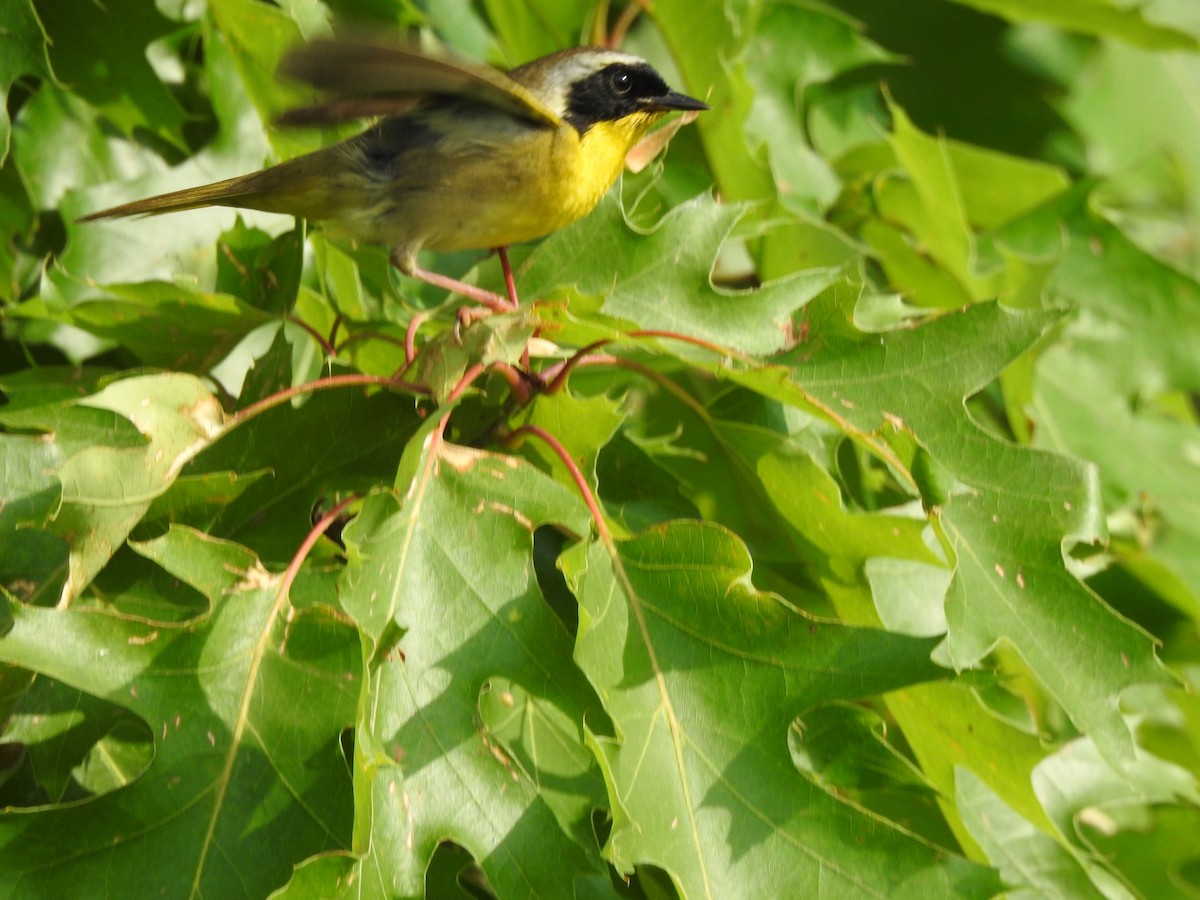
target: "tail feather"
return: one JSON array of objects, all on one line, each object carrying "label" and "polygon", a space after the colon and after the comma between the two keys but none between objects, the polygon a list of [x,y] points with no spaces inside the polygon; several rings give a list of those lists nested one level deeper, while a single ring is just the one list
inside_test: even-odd
[{"label": "tail feather", "polygon": [[247,177],[241,176],[222,181],[163,194],[130,202],[95,212],[80,218],[81,223],[107,218],[116,218],[144,214],[158,214],[212,206],[253,207],[253,190],[246,185]]},{"label": "tail feather", "polygon": [[[211,206],[222,206],[260,210],[312,218],[324,218],[336,212],[330,206],[328,160],[314,161],[319,154],[311,154],[262,171],[129,202],[89,214],[77,220],[82,222],[139,215],[153,215]],[[325,169],[325,178],[321,177],[321,169]]]}]

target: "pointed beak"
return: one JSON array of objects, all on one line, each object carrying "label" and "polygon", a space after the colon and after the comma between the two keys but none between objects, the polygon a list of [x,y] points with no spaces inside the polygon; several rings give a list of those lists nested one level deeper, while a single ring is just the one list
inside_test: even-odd
[{"label": "pointed beak", "polygon": [[644,109],[651,111],[663,111],[686,110],[703,111],[711,108],[705,103],[675,91],[671,91],[664,95],[645,99],[641,101]]}]

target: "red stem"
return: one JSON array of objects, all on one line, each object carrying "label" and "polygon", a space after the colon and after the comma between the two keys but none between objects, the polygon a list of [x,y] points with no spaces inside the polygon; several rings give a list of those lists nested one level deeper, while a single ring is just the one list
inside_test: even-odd
[{"label": "red stem", "polygon": [[[425,471],[422,477],[427,478],[432,471],[431,467],[438,454],[440,444],[444,438],[444,432],[449,420],[449,412],[445,412],[441,418],[431,437]],[[485,371],[485,366],[481,363],[477,363],[468,369],[455,387],[448,396],[444,406],[448,406],[458,399],[476,378]]]},{"label": "red stem", "polygon": [[312,326],[292,314],[287,314],[284,318],[288,321],[304,330],[318,342],[323,349],[326,355],[331,357],[336,356],[336,351],[332,343],[328,340]]},{"label": "red stem", "polygon": [[336,340],[338,332],[343,321],[343,315],[340,311],[336,313],[330,329],[330,333],[328,339],[328,343],[331,345],[336,346],[337,342]]},{"label": "red stem", "polygon": [[484,363],[476,363],[468,369],[455,387],[447,397],[447,404],[453,402],[459,398],[462,394],[485,369]]},{"label": "red stem", "polygon": [[612,546],[612,538],[599,508],[597,501],[580,469],[561,442],[549,432],[536,425],[526,424],[511,432],[507,439],[510,441],[523,433],[528,433],[540,439],[549,446],[565,465],[576,484],[596,524],[598,534],[607,546]]},{"label": "red stem", "polygon": [[509,261],[506,247],[501,246],[496,248],[496,250],[501,262],[508,297],[513,309],[519,308],[519,301],[516,289],[514,276]]},{"label": "red stem", "polygon": [[358,374],[347,374],[320,379],[277,392],[254,403],[233,414],[226,420],[225,429],[230,430],[243,422],[284,403],[297,396],[318,391],[350,386],[380,386],[425,395],[431,394],[428,388],[387,377]]},{"label": "red stem", "polygon": [[531,398],[530,383],[519,369],[507,363],[501,362],[492,363],[491,369],[497,372],[505,379],[514,395],[522,406],[528,403]]},{"label": "red stem", "polygon": [[547,368],[542,374],[544,379],[547,378],[545,392],[550,394],[554,393],[562,387],[571,370],[593,351],[612,342],[613,339],[600,339],[589,344],[574,353],[571,357],[559,364]]},{"label": "red stem", "polygon": [[361,495],[355,494],[339,502],[314,525],[294,555],[285,572],[275,603],[277,607],[287,595],[293,582],[297,576],[304,561],[314,545],[349,504],[359,499]]}]

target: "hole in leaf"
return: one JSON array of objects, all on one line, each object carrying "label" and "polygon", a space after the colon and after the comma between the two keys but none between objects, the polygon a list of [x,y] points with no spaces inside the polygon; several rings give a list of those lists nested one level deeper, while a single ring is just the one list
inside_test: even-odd
[{"label": "hole in leaf", "polygon": [[599,846],[603,846],[610,836],[613,822],[612,818],[608,811],[604,809],[594,809],[591,816],[592,828]]},{"label": "hole in leaf", "polygon": [[3,791],[6,802],[16,794],[24,797],[26,803],[40,804],[73,802],[111,792],[136,781],[151,764],[154,751],[153,736],[146,724],[122,708],[45,677],[38,677],[18,702],[6,730],[6,739],[24,746],[25,757]]},{"label": "hole in leaf", "polygon": [[843,494],[843,500],[848,508],[869,511],[876,511],[905,504],[912,499],[909,494],[901,489],[886,466],[851,440],[845,439],[839,443],[836,452],[837,467]]},{"label": "hole in leaf", "polygon": [[[344,551],[345,545],[343,538],[343,532],[352,519],[352,513],[347,511],[341,514],[333,520],[324,533],[324,537],[333,542]],[[314,527],[341,498],[323,495],[315,501],[310,511],[310,523]]]},{"label": "hole in leaf", "polygon": [[467,900],[492,900],[496,896],[484,873],[466,849],[452,842],[442,842],[436,849],[426,872],[426,897],[459,898]]},{"label": "hole in leaf", "polygon": [[534,531],[534,569],[539,588],[548,605],[574,638],[578,625],[578,605],[576,599],[569,589],[562,573],[557,566],[556,561],[568,542],[567,536],[552,526],[542,526]]},{"label": "hole in leaf", "polygon": [[667,898],[679,896],[671,879],[665,870],[655,866],[643,865],[637,867],[635,874],[630,886],[631,890],[629,896],[635,897],[658,898]]}]

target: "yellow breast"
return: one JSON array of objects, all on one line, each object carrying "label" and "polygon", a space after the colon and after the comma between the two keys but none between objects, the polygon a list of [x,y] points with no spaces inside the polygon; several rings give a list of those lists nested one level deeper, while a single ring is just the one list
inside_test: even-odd
[{"label": "yellow breast", "polygon": [[599,122],[582,135],[566,122],[556,130],[541,128],[528,129],[518,137],[510,135],[503,142],[492,142],[480,155],[462,154],[452,179],[454,197],[444,196],[444,202],[456,212],[439,217],[439,227],[423,244],[433,250],[478,249],[515,244],[537,239],[561,228],[588,214],[619,177],[627,154],[658,116],[645,113],[615,122]]},{"label": "yellow breast", "polygon": [[639,112],[615,121],[605,121],[594,124],[578,141],[578,175],[572,193],[572,200],[577,213],[568,221],[573,221],[591,211],[621,174],[628,153],[645,135],[654,122],[662,117],[662,113]]}]

